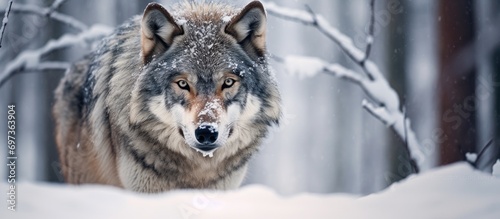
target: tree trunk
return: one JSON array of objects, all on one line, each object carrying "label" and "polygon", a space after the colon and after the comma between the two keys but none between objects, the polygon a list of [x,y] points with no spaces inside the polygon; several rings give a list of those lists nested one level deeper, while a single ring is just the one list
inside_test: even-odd
[{"label": "tree trunk", "polygon": [[440,92],[439,96],[440,100],[440,116],[439,125],[442,132],[439,140],[441,143],[440,164],[444,165],[465,159],[465,152],[474,151],[477,137],[476,128],[476,104],[475,100],[476,76],[476,71],[474,65],[468,65],[468,60],[474,60],[474,49],[469,49],[474,41],[474,29],[473,0],[443,0],[439,2],[439,43],[440,49],[439,53],[440,69],[439,85]]}]

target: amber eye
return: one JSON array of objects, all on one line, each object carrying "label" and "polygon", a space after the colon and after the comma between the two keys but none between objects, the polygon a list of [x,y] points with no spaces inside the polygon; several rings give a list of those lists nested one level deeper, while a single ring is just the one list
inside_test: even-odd
[{"label": "amber eye", "polygon": [[186,90],[190,91],[189,90],[189,86],[188,83],[184,80],[179,80],[177,83],[180,88]]},{"label": "amber eye", "polygon": [[225,78],[224,85],[223,83],[222,89],[229,88],[233,86],[235,82],[235,80],[231,78],[227,78],[226,80]]}]

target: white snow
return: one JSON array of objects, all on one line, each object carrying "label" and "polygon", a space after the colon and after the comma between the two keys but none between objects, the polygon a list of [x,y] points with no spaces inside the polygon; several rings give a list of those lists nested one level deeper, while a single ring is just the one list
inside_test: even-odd
[{"label": "white snow", "polygon": [[372,44],[374,40],[373,36],[368,36],[366,39],[366,43],[368,44]]},{"label": "white snow", "polygon": [[277,14],[284,15],[293,19],[294,18],[299,19],[297,20],[312,22],[312,18],[310,14],[306,12],[300,10],[296,10],[290,9],[280,6],[279,6],[273,2],[268,2],[262,1],[263,4],[266,9],[267,13]]},{"label": "white snow", "polygon": [[400,105],[398,96],[395,90],[389,85],[387,81],[382,75],[377,65],[370,61],[367,61],[365,64],[367,71],[371,73],[372,76],[374,76],[374,80],[368,80],[364,81],[364,85],[368,91],[368,94],[375,100],[380,103],[383,103],[386,108],[390,111],[398,111]]},{"label": "white snow", "polygon": [[213,149],[210,151],[203,151],[197,148],[193,147],[193,149],[202,154],[203,157],[207,157],[208,156],[210,158],[214,157],[213,156],[213,154],[217,148]]},{"label": "white snow", "polygon": [[[5,207],[0,209],[0,214],[9,218],[160,218],[353,218],[484,218],[500,218],[500,179],[475,170],[467,163],[458,163],[417,175],[396,184],[381,192],[363,197],[343,194],[303,194],[287,197],[283,197],[266,187],[255,185],[244,187],[238,190],[223,192],[188,190],[174,191],[151,195],[135,193],[112,187],[91,185],[79,186],[38,183],[22,183],[18,185],[17,212],[9,212]],[[2,189],[7,185],[2,184]]]},{"label": "white snow", "polygon": [[496,160],[498,161],[494,164],[492,174],[493,176],[500,177],[500,159],[498,160]]},{"label": "white snow", "polygon": [[468,152],[464,155],[466,156],[466,160],[472,163],[475,163],[477,159],[477,154],[475,153],[470,153]]},{"label": "white snow", "polygon": [[222,16],[222,21],[226,23],[230,22],[232,18],[232,16],[224,16],[223,18]]},{"label": "white snow", "polygon": [[393,126],[396,121],[396,119],[392,116],[389,113],[386,109],[386,108],[381,107],[377,107],[365,99],[363,99],[361,105],[371,112],[378,116],[383,121],[384,121],[386,126],[388,127]]},{"label": "white snow", "polygon": [[182,26],[182,25],[186,24],[187,20],[184,18],[180,18],[176,20],[176,22],[177,24]]},{"label": "white snow", "polygon": [[298,76],[300,78],[312,77],[324,70],[325,63],[321,60],[317,58],[312,57],[298,56],[286,56],[284,59],[284,63],[286,70],[289,74]]}]

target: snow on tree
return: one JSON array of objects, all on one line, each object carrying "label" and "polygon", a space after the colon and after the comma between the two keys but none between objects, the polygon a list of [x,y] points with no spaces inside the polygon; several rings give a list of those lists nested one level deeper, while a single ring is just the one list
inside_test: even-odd
[{"label": "snow on tree", "polygon": [[[68,63],[57,61],[46,61],[40,62],[41,58],[57,50],[78,45],[91,48],[98,41],[112,32],[112,28],[102,25],[95,25],[90,28],[76,19],[68,15],[62,14],[55,11],[66,0],[57,0],[49,7],[45,8],[41,8],[37,6],[20,4],[16,4],[7,10],[12,10],[13,13],[22,13],[35,14],[41,16],[46,16],[50,18],[73,27],[81,32],[77,34],[66,34],[58,39],[49,41],[42,47],[38,49],[30,51],[24,51],[20,54],[5,67],[0,75],[0,87],[11,77],[18,72],[40,71],[54,69],[59,69],[64,70],[70,67],[70,63]],[[2,27],[6,26],[7,19],[3,18],[5,23]]]},{"label": "snow on tree", "polygon": [[395,90],[391,87],[381,72],[376,64],[369,60],[373,40],[374,6],[374,0],[371,0],[370,5],[372,14],[370,23],[370,31],[366,39],[367,45],[366,50],[362,51],[355,47],[352,39],[330,25],[328,21],[322,16],[315,13],[308,7],[308,11],[286,8],[279,6],[272,2],[265,3],[265,7],[269,14],[275,16],[288,20],[313,26],[339,46],[343,52],[363,70],[364,75],[335,63],[330,64],[317,58],[310,57],[290,56],[283,59],[277,58],[278,61],[284,62],[288,71],[292,74],[296,74],[300,77],[309,77],[319,72],[324,72],[356,84],[362,88],[365,93],[369,96],[370,100],[364,99],[361,104],[364,108],[376,118],[395,131],[402,140],[405,141],[412,159],[411,164],[416,172],[424,168],[423,163],[426,158],[424,153],[411,127],[409,118],[407,118],[401,109],[398,95]]}]

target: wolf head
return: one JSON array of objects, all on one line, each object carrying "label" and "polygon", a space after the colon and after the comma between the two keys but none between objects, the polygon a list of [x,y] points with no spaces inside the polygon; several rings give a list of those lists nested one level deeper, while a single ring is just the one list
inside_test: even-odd
[{"label": "wolf head", "polygon": [[156,3],[149,4],[144,12],[141,23],[141,57],[144,65],[135,85],[133,95],[139,104],[131,108],[131,122],[139,125],[147,121],[154,121],[156,125],[150,131],[165,132],[159,134],[159,139],[172,149],[184,154],[190,154],[194,149],[208,156],[217,149],[216,156],[222,156],[234,153],[240,149],[258,144],[265,135],[269,126],[278,123],[281,114],[280,103],[280,95],[274,79],[267,66],[265,42],[266,30],[266,15],[263,5],[255,0],[241,10],[235,10],[229,7],[216,4],[205,4],[187,3],[171,14],[163,7]]}]

